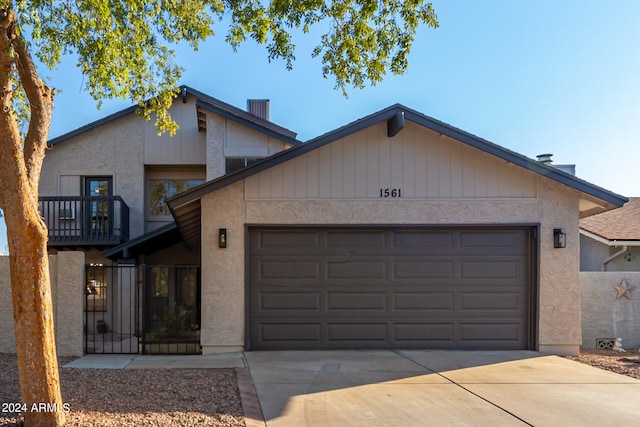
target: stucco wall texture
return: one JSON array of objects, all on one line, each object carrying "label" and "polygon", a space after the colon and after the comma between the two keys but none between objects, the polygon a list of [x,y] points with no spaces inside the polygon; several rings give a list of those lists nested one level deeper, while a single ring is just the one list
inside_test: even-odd
[{"label": "stucco wall texture", "polygon": [[[83,356],[83,297],[84,275],[84,254],[80,252],[61,252],[58,254],[49,256],[52,297],[54,316],[54,323],[57,353],[61,356]],[[0,330],[0,353],[15,353],[15,337],[13,323],[13,315],[10,278],[8,257],[4,256],[0,258],[0,322],[3,326]]]},{"label": "stucco wall texture", "polygon": [[[258,224],[279,225],[310,224],[316,225],[355,224],[371,225],[394,224],[428,225],[433,224],[521,224],[540,225],[539,260],[537,350],[558,354],[577,354],[581,343],[579,270],[578,192],[542,177],[538,177],[538,198],[495,199],[401,200],[386,201],[376,200],[246,200],[245,180],[238,182],[204,196],[202,200],[202,247],[208,249],[202,251],[202,328],[201,342],[204,354],[242,350],[245,344],[245,226]],[[562,228],[567,234],[567,248],[553,249],[553,228]],[[228,247],[222,250],[217,247],[218,228],[226,228],[228,232]]]},{"label": "stucco wall texture", "polygon": [[[582,316],[582,347],[588,349],[596,348],[596,340],[601,339],[609,339],[622,338],[622,347],[627,348],[640,348],[640,272],[580,272],[580,279]],[[626,281],[630,299],[623,296],[618,297],[618,293],[614,287],[621,285],[622,280]]]}]

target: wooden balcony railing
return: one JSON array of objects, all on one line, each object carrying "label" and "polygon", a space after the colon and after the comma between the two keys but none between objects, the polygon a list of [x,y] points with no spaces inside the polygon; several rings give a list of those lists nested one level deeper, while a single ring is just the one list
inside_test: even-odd
[{"label": "wooden balcony railing", "polygon": [[57,196],[55,197],[39,197],[39,208],[48,228],[49,246],[114,246],[129,240],[129,208],[120,196]]}]

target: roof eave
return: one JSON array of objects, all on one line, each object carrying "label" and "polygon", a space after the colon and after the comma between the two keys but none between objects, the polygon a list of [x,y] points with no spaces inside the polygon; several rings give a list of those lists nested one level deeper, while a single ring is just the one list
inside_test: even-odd
[{"label": "roof eave", "polygon": [[[253,175],[291,159],[299,156],[383,121],[396,120],[398,113],[403,113],[405,119],[425,127],[441,134],[457,140],[538,174],[554,180],[604,202],[603,210],[622,206],[628,199],[549,166],[548,166],[449,125],[431,118],[400,104],[396,104],[315,138],[305,143],[278,153],[239,171],[213,180],[166,200],[178,224],[180,219],[175,215],[175,209],[192,202],[211,192]],[[399,127],[398,123],[394,123],[393,127]]]},{"label": "roof eave", "polygon": [[[214,106],[220,113],[224,112],[229,117],[251,127],[269,134],[276,138],[294,146],[302,144],[302,141],[296,139],[297,133],[254,115],[192,88],[186,85],[182,85],[179,87],[181,95],[177,95],[176,99],[182,96],[189,94],[195,97],[203,103],[207,105]],[[119,111],[59,136],[49,140],[47,144],[50,147],[73,137],[89,131],[122,117],[135,112],[140,106],[134,105]]]}]

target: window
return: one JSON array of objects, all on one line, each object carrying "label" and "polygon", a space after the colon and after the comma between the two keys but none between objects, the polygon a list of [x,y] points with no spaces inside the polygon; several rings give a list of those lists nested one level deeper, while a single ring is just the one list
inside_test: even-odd
[{"label": "window", "polygon": [[228,174],[244,168],[253,164],[262,159],[260,158],[236,157],[231,158],[225,158],[225,173]]},{"label": "window", "polygon": [[85,310],[88,312],[103,312],[107,311],[107,289],[108,291],[107,276],[104,267],[100,264],[91,264],[87,269],[87,280],[86,289]]},{"label": "window", "polygon": [[166,203],[166,199],[183,192],[189,189],[204,183],[204,180],[200,179],[152,179],[149,181],[150,185],[150,216],[169,216],[170,214],[169,209]]}]

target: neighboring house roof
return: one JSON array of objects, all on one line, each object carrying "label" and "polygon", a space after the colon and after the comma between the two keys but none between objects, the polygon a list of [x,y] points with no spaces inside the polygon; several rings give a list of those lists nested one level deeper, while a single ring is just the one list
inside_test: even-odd
[{"label": "neighboring house roof", "polygon": [[514,164],[580,191],[588,197],[587,206],[580,211],[585,213],[593,209],[606,210],[621,206],[627,199],[555,168],[529,158],[432,118],[399,104],[395,104],[387,108],[318,137],[296,147],[283,151],[236,172],[213,180],[173,197],[167,201],[187,246],[194,247],[200,243],[200,198],[209,193],[323,146],[381,122],[387,121],[388,136],[392,137],[402,130],[405,119],[447,136]]},{"label": "neighboring house roof", "polygon": [[604,243],[612,245],[618,244],[629,245],[640,245],[640,197],[632,197],[620,208],[587,217],[580,220],[581,233]]},{"label": "neighboring house roof", "polygon": [[[296,133],[292,131],[261,118],[241,109],[233,106],[185,85],[180,86],[181,95],[184,100],[189,93],[197,98],[196,104],[199,115],[202,109],[217,113],[225,117],[265,133],[282,141],[295,146],[303,143],[296,139]],[[98,120],[71,131],[48,141],[48,146],[53,146],[68,139],[135,112],[139,106],[131,106]]]}]

